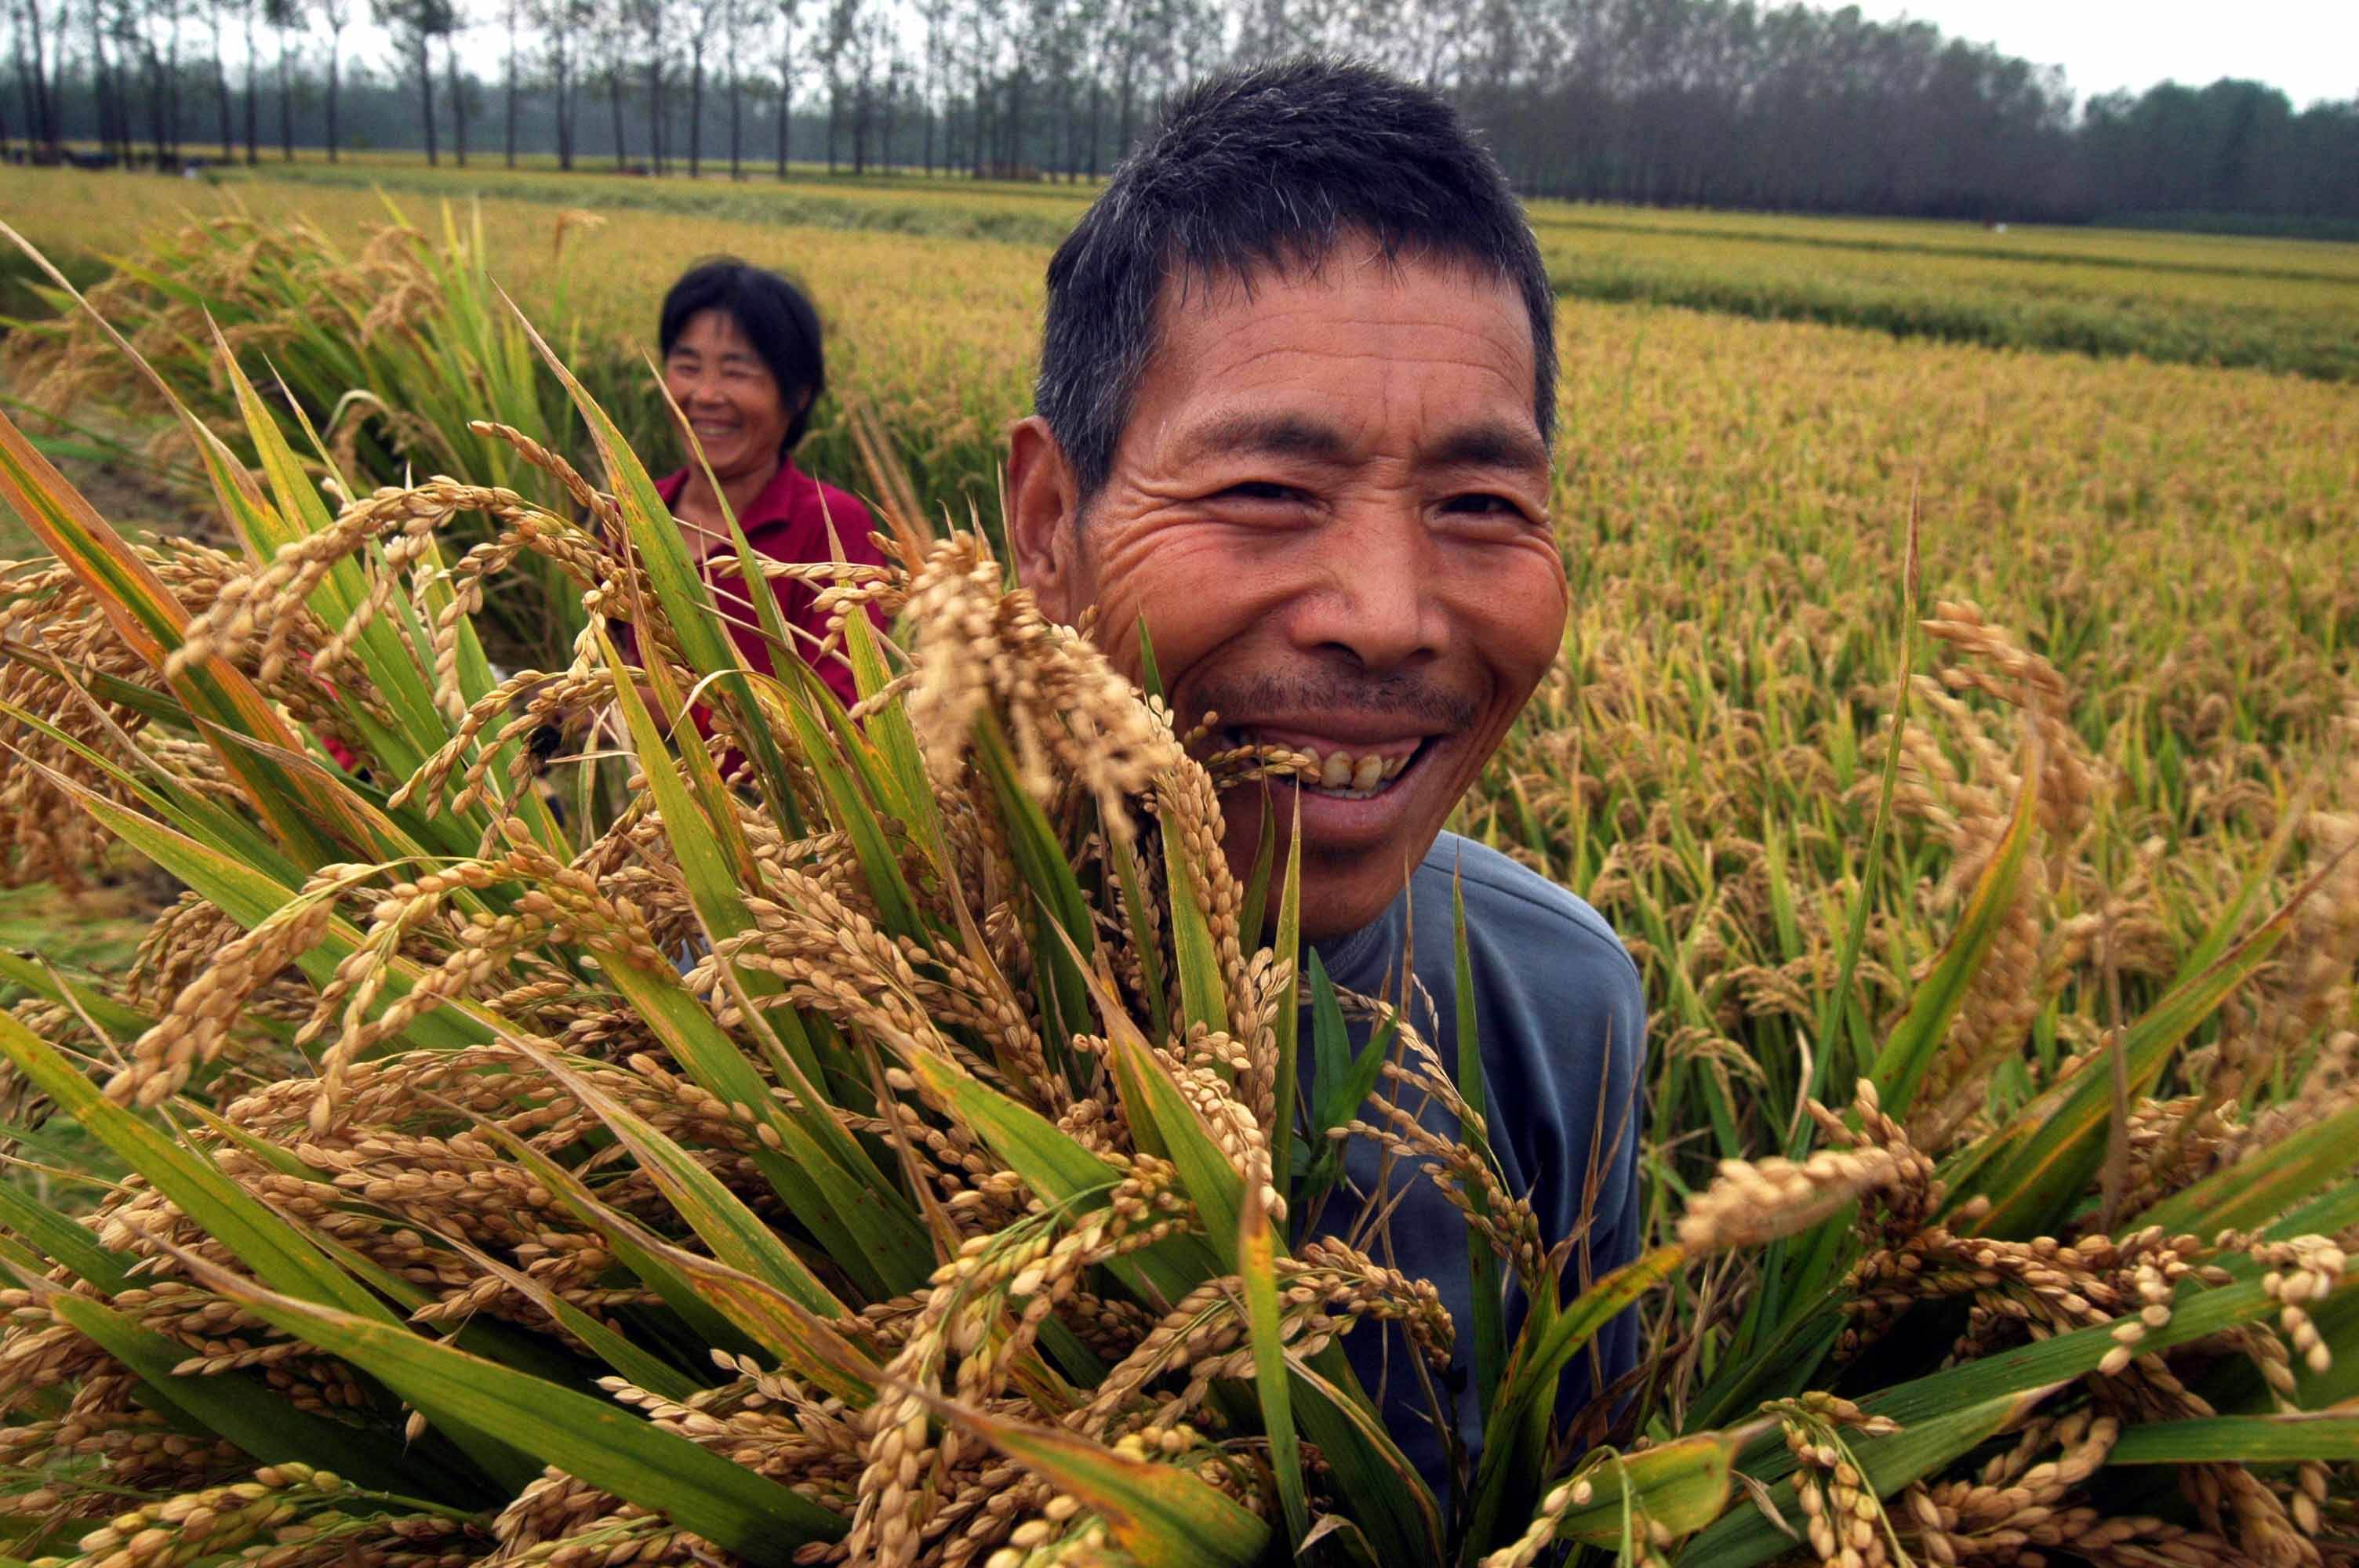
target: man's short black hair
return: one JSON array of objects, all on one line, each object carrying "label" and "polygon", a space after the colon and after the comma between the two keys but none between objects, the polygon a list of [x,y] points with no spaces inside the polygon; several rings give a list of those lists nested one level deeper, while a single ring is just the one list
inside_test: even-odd
[{"label": "man's short black hair", "polygon": [[1125,161],[1051,261],[1036,407],[1074,468],[1084,499],[1103,487],[1158,337],[1156,313],[1167,283],[1245,278],[1258,267],[1319,267],[1347,232],[1371,234],[1386,256],[1447,260],[1503,279],[1519,293],[1529,314],[1536,365],[1534,414],[1544,441],[1554,434],[1556,365],[1552,294],[1531,228],[1499,165],[1451,106],[1436,94],[1358,61],[1307,58],[1220,74],[1181,96],[1154,132]]},{"label": "man's short black hair", "polygon": [[695,263],[669,289],[661,307],[658,334],[660,357],[666,358],[694,317],[715,308],[730,316],[774,377],[788,408],[806,388],[810,395],[791,419],[781,444],[781,456],[791,452],[804,436],[812,411],[826,387],[821,323],[815,308],[802,291],[779,274],[723,254]]}]

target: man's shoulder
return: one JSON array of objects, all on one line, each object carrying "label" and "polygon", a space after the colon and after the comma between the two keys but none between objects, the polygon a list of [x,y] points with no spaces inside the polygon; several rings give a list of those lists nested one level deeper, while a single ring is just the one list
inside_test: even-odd
[{"label": "man's shoulder", "polygon": [[1554,963],[1591,969],[1599,979],[1616,985],[1638,986],[1640,975],[1621,941],[1602,915],[1581,897],[1502,853],[1460,835],[1441,833],[1419,866],[1413,881],[1413,901],[1419,909],[1440,908],[1447,928],[1453,878],[1463,895],[1470,937],[1479,930],[1511,949],[1546,948]]}]

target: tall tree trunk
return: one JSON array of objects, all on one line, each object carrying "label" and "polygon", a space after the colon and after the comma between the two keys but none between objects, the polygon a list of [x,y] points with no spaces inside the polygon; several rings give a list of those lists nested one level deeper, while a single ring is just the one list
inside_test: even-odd
[{"label": "tall tree trunk", "polygon": [[148,100],[156,167],[160,173],[167,166],[170,138],[168,128],[168,100],[166,79],[161,69],[161,62],[151,44],[146,51],[149,82]]},{"label": "tall tree trunk", "polygon": [[167,101],[170,157],[176,165],[185,161],[188,156],[182,138],[186,116],[192,110],[184,101],[182,90],[184,73],[179,70],[179,52],[178,18],[175,13],[173,30],[168,38],[165,57]]},{"label": "tall tree trunk", "polygon": [[162,173],[165,161],[165,131],[163,127],[163,62],[156,59],[156,45],[148,45],[146,50],[148,107],[148,133],[156,141],[156,172]]},{"label": "tall tree trunk", "polygon": [[183,157],[181,137],[184,115],[181,91],[181,74],[179,70],[179,16],[176,10],[167,15],[171,26],[168,35],[164,60],[162,96],[167,117],[168,157],[176,163]]},{"label": "tall tree trunk", "polygon": [[253,30],[255,5],[252,0],[245,0],[243,19],[243,32],[245,49],[245,73],[244,114],[245,123],[245,161],[249,168],[258,165],[256,89],[255,72],[258,62]]},{"label": "tall tree trunk", "polygon": [[658,176],[663,173],[666,145],[662,65],[658,44],[651,40],[647,70],[650,103],[651,137],[649,168],[652,173]]},{"label": "tall tree trunk", "polygon": [[221,50],[219,35],[216,31],[212,59],[218,111],[219,137],[222,148],[221,160],[223,164],[234,162],[235,154],[230,88]]},{"label": "tall tree trunk", "polygon": [[729,95],[730,147],[730,177],[733,183],[742,179],[742,72],[733,49]]},{"label": "tall tree trunk", "polygon": [[340,44],[341,27],[332,29],[326,96],[326,123],[328,159],[332,164],[340,161],[339,124],[338,116],[340,82]]},{"label": "tall tree trunk", "polygon": [[[103,154],[112,154],[114,150],[113,107],[111,100],[99,5],[92,0],[88,10],[92,87],[99,143]],[[5,136],[0,136],[0,146],[5,146]]]},{"label": "tall tree trunk", "polygon": [[614,147],[615,167],[619,172],[627,167],[625,124],[623,109],[621,72],[618,65],[607,72]]},{"label": "tall tree trunk", "polygon": [[920,106],[923,121],[923,166],[926,176],[930,179],[935,170],[935,116],[932,103],[929,98]]},{"label": "tall tree trunk", "polygon": [[[16,60],[27,123],[26,133],[28,148],[36,144],[54,150],[60,144],[60,131],[49,71],[45,58],[42,23],[38,0],[23,0],[20,26],[16,28]],[[24,51],[27,37],[30,44],[29,59]]]},{"label": "tall tree trunk", "polygon": [[573,166],[573,141],[575,102],[569,59],[560,51],[553,60],[553,82],[555,98],[557,149],[561,171],[571,172]]},{"label": "tall tree trunk", "polygon": [[440,165],[433,106],[433,85],[429,38],[422,33],[419,36],[417,66],[421,87],[425,137],[429,168]]},{"label": "tall tree trunk", "polygon": [[1134,126],[1135,92],[1135,54],[1126,45],[1124,69],[1119,90],[1115,156],[1117,161],[1128,153]]},{"label": "tall tree trunk", "polygon": [[989,130],[987,113],[988,88],[982,70],[978,67],[972,93],[973,165],[973,177],[979,180],[985,177]]},{"label": "tall tree trunk", "polygon": [[1001,162],[1012,173],[1021,167],[1023,159],[1025,70],[1020,65],[1010,80],[1010,102],[1006,128],[1006,153]]},{"label": "tall tree trunk", "polygon": [[790,125],[792,107],[791,79],[782,62],[780,80],[780,97],[777,128],[777,177],[781,181],[787,180],[788,174],[790,146]]},{"label": "tall tree trunk", "polygon": [[294,162],[292,105],[291,51],[287,30],[283,26],[280,29],[280,46],[277,73],[282,163]]},{"label": "tall tree trunk", "polygon": [[519,0],[510,0],[508,15],[508,41],[505,89],[505,164],[507,168],[514,169],[516,164],[517,94],[516,6]]},{"label": "tall tree trunk", "polygon": [[455,35],[445,38],[446,61],[454,123],[454,154],[457,167],[465,168],[467,160],[467,128],[464,84],[457,57]]},{"label": "tall tree trunk", "polygon": [[826,140],[828,171],[832,177],[838,171],[838,141],[841,114],[842,85],[831,70]]},{"label": "tall tree trunk", "polygon": [[1090,96],[1091,108],[1088,125],[1087,175],[1093,183],[1100,174],[1100,155],[1102,140],[1103,96],[1102,82],[1093,73],[1092,80]]},{"label": "tall tree trunk", "polygon": [[701,40],[692,49],[689,168],[691,179],[699,178],[701,171],[701,94],[703,83],[703,46]]},{"label": "tall tree trunk", "polygon": [[122,62],[119,53],[112,59],[106,55],[99,6],[91,6],[92,43],[95,86],[101,96],[101,135],[103,151],[128,165],[130,136],[122,77]]}]

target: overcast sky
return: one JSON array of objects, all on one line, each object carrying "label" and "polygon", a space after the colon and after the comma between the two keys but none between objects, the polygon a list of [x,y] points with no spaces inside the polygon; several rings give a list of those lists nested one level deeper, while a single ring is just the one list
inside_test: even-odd
[{"label": "overcast sky", "polygon": [[2123,87],[2142,90],[2166,79],[2200,86],[2227,75],[2258,80],[2283,89],[2299,108],[2316,100],[2359,97],[2359,0],[1858,0],[1862,13],[1882,20],[1908,16],[1934,23],[1949,35],[1987,43],[2039,63],[2060,65],[2082,100]]}]

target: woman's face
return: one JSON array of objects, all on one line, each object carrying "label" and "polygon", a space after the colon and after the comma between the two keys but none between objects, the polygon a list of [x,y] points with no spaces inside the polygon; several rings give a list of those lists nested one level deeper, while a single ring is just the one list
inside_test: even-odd
[{"label": "woman's face", "polygon": [[663,369],[667,388],[717,478],[724,481],[759,471],[777,459],[785,435],[799,409],[789,399],[732,314],[711,308],[690,318],[667,356]]}]

